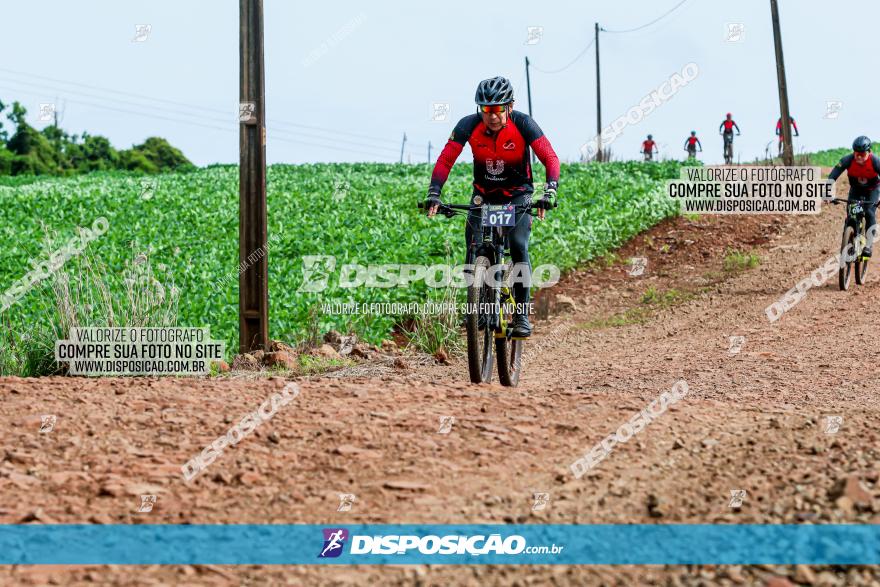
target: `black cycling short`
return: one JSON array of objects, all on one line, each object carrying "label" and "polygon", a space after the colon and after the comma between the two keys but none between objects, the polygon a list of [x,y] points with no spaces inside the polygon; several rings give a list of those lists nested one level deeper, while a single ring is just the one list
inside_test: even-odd
[{"label": "black cycling short", "polygon": [[[517,280],[513,286],[514,301],[520,304],[528,304],[530,297],[530,288],[525,284],[530,284],[531,268],[528,247],[532,222],[532,217],[529,213],[518,211],[515,226],[508,232],[510,260],[516,265],[516,275],[529,276],[524,280]],[[477,239],[482,235],[481,216],[477,211],[471,211],[468,217],[466,229],[466,238],[467,254],[469,258],[472,243],[478,245]],[[532,202],[532,192],[527,192],[512,197],[502,196],[493,197],[484,195],[485,204],[504,204],[525,205]],[[474,259],[466,258],[466,263],[473,263]]]}]

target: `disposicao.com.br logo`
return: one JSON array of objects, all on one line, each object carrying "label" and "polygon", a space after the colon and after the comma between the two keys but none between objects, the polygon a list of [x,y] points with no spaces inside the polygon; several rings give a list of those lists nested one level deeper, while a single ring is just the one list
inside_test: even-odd
[{"label": "disposicao.com.br logo", "polygon": [[[424,536],[412,535],[352,535],[349,553],[353,555],[403,555],[410,554],[433,555],[481,555],[560,554],[564,547],[553,544],[549,546],[528,546],[524,537],[520,535],[512,535],[502,538],[501,534],[479,535],[449,535],[441,536],[432,534]],[[319,558],[338,557],[343,552],[345,542],[349,536],[348,531],[340,528],[323,529],[323,546]]]}]

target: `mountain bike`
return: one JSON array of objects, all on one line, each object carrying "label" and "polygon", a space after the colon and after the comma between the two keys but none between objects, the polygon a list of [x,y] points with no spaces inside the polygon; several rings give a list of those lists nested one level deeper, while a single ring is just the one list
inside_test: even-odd
[{"label": "mountain bike", "polygon": [[733,161],[733,133],[731,132],[729,133],[722,133],[723,137],[724,145],[723,152],[724,150],[724,156],[725,164],[730,165]]},{"label": "mountain bike", "polygon": [[647,162],[653,161],[653,152],[651,151],[641,151],[644,156],[644,161]]},{"label": "mountain bike", "polygon": [[[499,381],[503,386],[517,386],[522,369],[522,356],[525,339],[512,336],[512,323],[515,305],[510,282],[512,263],[505,260],[509,246],[508,231],[515,226],[519,214],[535,215],[532,205],[486,204],[478,194],[470,205],[440,204],[438,212],[449,218],[462,214],[479,216],[482,233],[468,248],[466,262],[469,267],[473,267],[467,289],[466,327],[469,376],[472,383],[487,383],[491,381],[493,372],[493,354],[497,362]],[[418,207],[424,208],[425,202],[419,202]],[[556,208],[556,202],[552,202],[552,207]]]},{"label": "mountain bike", "polygon": [[852,200],[836,198],[830,200],[832,204],[842,203],[847,204],[845,221],[841,244],[841,264],[838,274],[838,281],[840,290],[847,291],[851,282],[851,276],[854,271],[857,285],[863,285],[866,279],[869,258],[860,256],[862,251],[867,243],[865,205],[875,207],[879,204],[873,204],[867,200]]},{"label": "mountain bike", "polygon": [[[696,159],[697,153],[698,152],[696,146],[690,147],[690,146],[682,149],[688,153],[688,160],[692,160]],[[700,147],[699,151],[701,154],[702,150]]]}]

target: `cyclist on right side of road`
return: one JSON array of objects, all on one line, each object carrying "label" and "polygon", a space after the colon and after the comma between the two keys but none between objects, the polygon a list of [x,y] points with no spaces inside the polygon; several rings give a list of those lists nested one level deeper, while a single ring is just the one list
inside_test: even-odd
[{"label": "cyclist on right side of road", "polygon": [[[778,120],[776,127],[776,135],[779,137],[778,142],[778,149],[780,156],[783,152],[784,140],[784,135],[782,131],[782,120],[781,116]],[[790,124],[793,129],[795,134],[792,136],[799,137],[799,131],[796,123],[794,117],[790,117]]]},{"label": "cyclist on right side of road", "polygon": [[[867,136],[858,136],[852,144],[853,153],[844,156],[835,166],[829,175],[829,180],[833,183],[846,170],[850,185],[848,198],[850,202],[856,200],[868,201],[872,204],[876,204],[880,198],[880,158],[872,153],[872,142]],[[876,223],[876,205],[871,205],[864,206],[866,218],[866,234],[873,235],[873,228]],[[872,251],[873,238],[869,238],[862,252],[862,257],[871,257]]]},{"label": "cyclist on right side of road", "polygon": [[696,131],[692,130],[689,137],[687,137],[684,144],[684,148],[688,153],[688,159],[693,159],[696,157],[697,147],[699,147],[699,151],[702,152],[702,146],[699,140],[696,135]]},{"label": "cyclist on right side of road", "polygon": [[659,153],[659,150],[656,145],[655,141],[653,141],[652,135],[648,134],[646,140],[642,144],[642,148],[641,152],[644,156],[644,161],[652,161],[655,152]]}]

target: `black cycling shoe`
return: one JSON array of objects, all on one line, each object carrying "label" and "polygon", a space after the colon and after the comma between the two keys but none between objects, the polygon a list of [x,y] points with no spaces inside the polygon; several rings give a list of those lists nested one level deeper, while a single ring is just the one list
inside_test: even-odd
[{"label": "black cycling shoe", "polygon": [[532,328],[527,315],[523,314],[518,314],[513,318],[511,336],[517,338],[524,338],[529,337],[532,332]]},{"label": "black cycling shoe", "polygon": [[861,257],[866,258],[870,258],[872,255],[872,249],[867,247],[862,250]]}]

